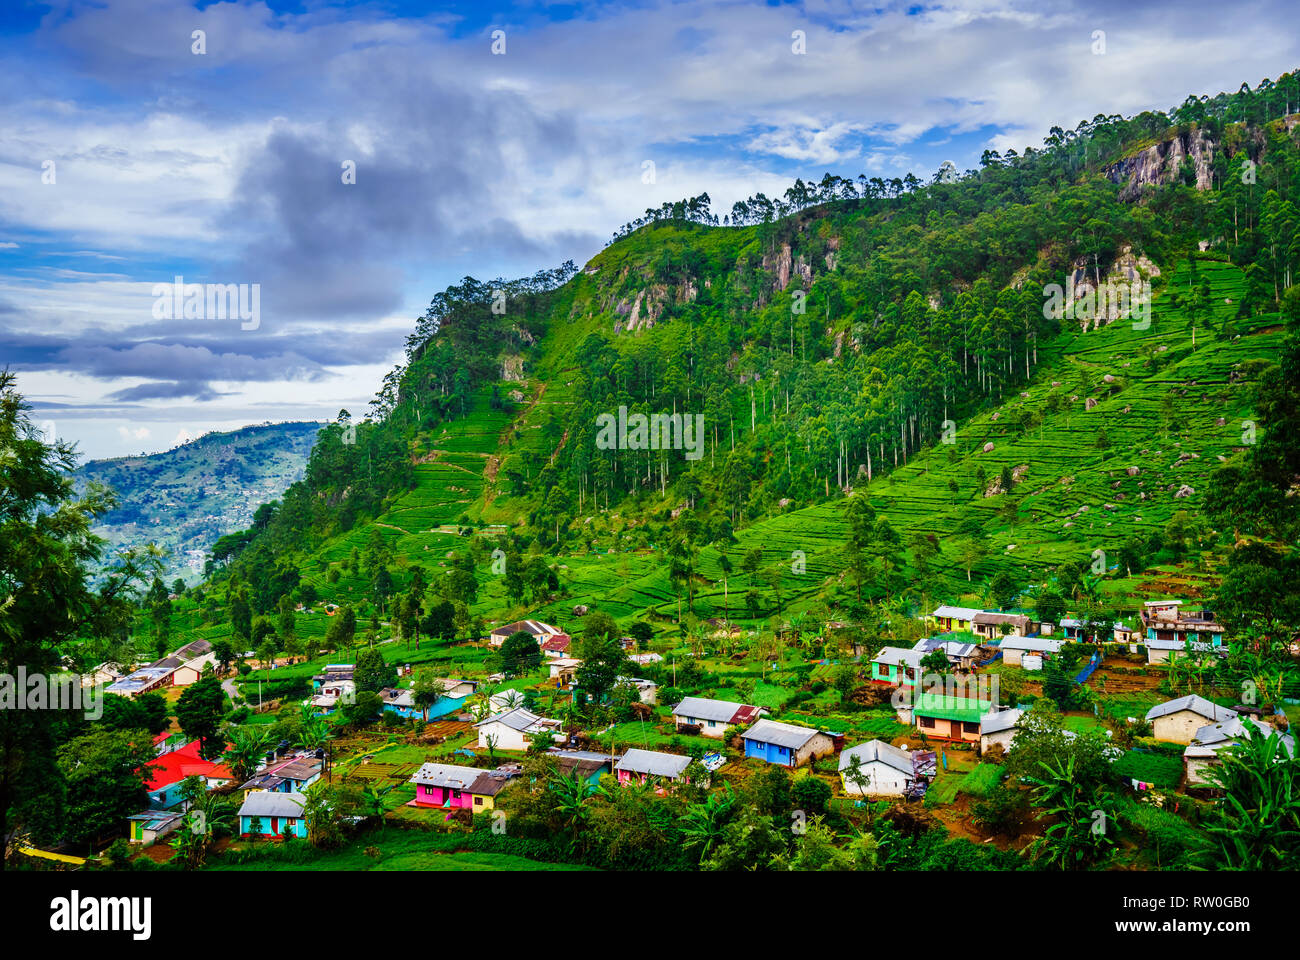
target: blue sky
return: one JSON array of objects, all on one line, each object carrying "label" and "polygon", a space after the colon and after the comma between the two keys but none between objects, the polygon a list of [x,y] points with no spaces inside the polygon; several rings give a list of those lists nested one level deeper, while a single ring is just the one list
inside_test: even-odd
[{"label": "blue sky", "polygon": [[[653,205],[708,190],[718,213],[756,190],[779,195],[794,177],[931,175],[945,161],[972,168],[983,150],[1036,146],[1054,123],[1069,127],[1095,114],[1173,108],[1188,93],[1214,93],[1300,67],[1300,40],[1291,3],[1159,3],[975,0],[943,4],[694,2],[450,4],[105,0],[24,4],[18,0],[0,14],[0,362],[14,368],[39,420],[93,457],[158,450],[210,429],[363,410],[433,292],[469,273],[483,280],[591,258],[620,224]],[[237,320],[161,319],[154,315],[154,286],[181,274],[190,283],[259,284],[260,324],[248,331]],[[356,183],[341,182],[344,161],[356,163]],[[655,183],[642,182],[643,161],[655,162]],[[1106,32],[1106,53],[1092,51],[1097,30]],[[491,52],[497,30],[505,32],[505,53]],[[792,49],[794,31],[803,31],[804,54]]]}]

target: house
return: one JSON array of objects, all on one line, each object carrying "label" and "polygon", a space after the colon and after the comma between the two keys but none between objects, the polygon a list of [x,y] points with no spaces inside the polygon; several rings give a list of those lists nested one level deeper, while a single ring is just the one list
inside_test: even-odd
[{"label": "house", "polygon": [[105,692],[130,698],[146,693],[158,691],[169,686],[175,667],[145,667],[136,670],[105,688]]},{"label": "house", "polygon": [[201,679],[205,670],[210,667],[215,671],[215,654],[209,653],[181,663],[173,672],[171,683],[175,686],[188,686]]},{"label": "house", "polygon": [[201,778],[205,788],[220,786],[233,781],[234,777],[230,769],[221,763],[203,759],[200,755],[200,740],[194,740],[179,748],[163,753],[147,764],[147,777],[144,785],[149,795],[150,807],[156,809],[170,808],[181,802],[181,786],[186,777],[197,776]]},{"label": "house", "polygon": [[753,723],[764,711],[756,706],[706,698],[686,697],[671,710],[676,729],[680,732],[683,727],[698,727],[701,735],[718,739],[723,737],[728,727]]},{"label": "house", "polygon": [[631,654],[627,658],[629,662],[640,665],[645,665],[663,661],[664,657],[660,654],[651,652],[649,653]]},{"label": "house", "polygon": [[[879,740],[872,740],[840,752],[839,773],[844,792],[854,795],[876,797],[892,797],[903,796],[915,780],[912,753]],[[858,760],[860,776],[850,779],[847,775],[852,768],[854,758]]]},{"label": "house", "polygon": [[[483,810],[492,808],[492,800],[499,790],[491,788],[488,783],[483,784],[492,792],[475,795],[473,789],[483,775],[490,772],[478,768],[436,763],[424,763],[408,782],[416,785],[416,796],[413,802],[415,806],[436,807],[447,809],[467,808]],[[503,772],[500,782],[503,787],[508,778]]]},{"label": "house", "polygon": [[548,754],[555,759],[559,774],[566,777],[577,777],[593,786],[598,785],[600,777],[613,772],[613,767],[619,758],[612,755],[589,751],[552,748]]},{"label": "house", "polygon": [[[1208,778],[1207,773],[1210,768],[1221,763],[1220,751],[1243,742],[1250,733],[1267,737],[1278,731],[1272,725],[1249,717],[1236,716],[1228,720],[1206,725],[1197,730],[1192,741],[1184,751],[1184,768],[1188,786],[1214,786],[1213,781]],[[1294,736],[1283,734],[1281,738],[1282,749],[1287,757],[1296,758],[1296,745]]]},{"label": "house", "polygon": [[351,679],[326,678],[316,689],[309,702],[319,714],[328,714],[338,707],[340,703],[352,703],[355,698],[355,682]]},{"label": "house", "polygon": [[1150,709],[1146,715],[1146,720],[1152,723],[1155,738],[1162,741],[1185,744],[1191,744],[1200,729],[1209,724],[1221,723],[1236,719],[1238,715],[1233,709],[1220,706],[1197,695],[1189,695],[1162,703]]},{"label": "house", "polygon": [[285,759],[275,760],[262,768],[254,777],[240,787],[246,799],[251,793],[259,791],[289,793],[304,793],[306,788],[320,779],[323,768],[323,756],[301,754]]},{"label": "house", "polygon": [[834,741],[829,735],[815,729],[765,719],[761,719],[742,734],[746,758],[762,760],[769,763],[794,768],[834,752]]},{"label": "house", "polygon": [[1216,622],[1212,611],[1203,610],[1192,613],[1184,613],[1178,609],[1182,601],[1153,601],[1145,603],[1140,615],[1145,639],[1149,647],[1151,641],[1172,642],[1181,647],[1185,642],[1207,643],[1214,647],[1221,646],[1225,628]]},{"label": "house", "polygon": [[1022,614],[981,611],[973,619],[970,631],[985,639],[996,639],[1004,636],[1004,626],[1007,633],[1024,637],[1037,632],[1039,624],[1027,616]]},{"label": "house", "polygon": [[642,749],[629,749],[618,761],[614,768],[620,784],[635,781],[643,783],[649,779],[675,781],[681,781],[685,771],[692,761],[690,757]]},{"label": "house", "polygon": [[240,836],[280,839],[290,836],[302,838],[307,837],[307,823],[303,811],[306,799],[303,794],[295,792],[281,793],[265,791],[249,793],[238,813]]},{"label": "house", "polygon": [[325,664],[322,673],[312,676],[313,688],[318,691],[342,681],[352,682],[354,678],[354,664]]},{"label": "house", "polygon": [[905,703],[896,707],[901,722],[914,724],[918,730],[931,738],[973,743],[980,742],[980,722],[991,706],[987,701],[959,696],[951,696],[939,691],[929,692],[921,691],[914,694],[910,704]]},{"label": "house", "polygon": [[971,631],[975,617],[982,613],[982,609],[945,605],[940,605],[931,616],[938,622],[940,629],[944,632]]},{"label": "house", "polygon": [[1168,663],[1170,659],[1176,655],[1185,657],[1196,654],[1213,654],[1223,656],[1227,655],[1226,649],[1204,641],[1182,641],[1170,639],[1146,639],[1142,641],[1147,651],[1147,663],[1151,665]]},{"label": "house", "polygon": [[[1064,639],[1013,635],[1002,638],[998,646],[1003,653],[1003,662],[1009,665],[1025,667],[1029,669],[1041,669],[1041,658],[1057,655],[1065,643]],[[1023,662],[1027,656],[1031,658],[1038,657],[1038,661]]]},{"label": "house", "polygon": [[477,747],[487,748],[490,739],[496,749],[522,751],[527,749],[532,737],[541,734],[560,734],[562,727],[560,721],[542,717],[522,707],[516,707],[509,710],[490,716],[474,725],[479,731]]},{"label": "house", "polygon": [[549,675],[551,679],[556,680],[556,689],[567,689],[573,685],[577,670],[582,666],[582,659],[562,657],[550,660],[549,666]]},{"label": "house", "polygon": [[559,658],[567,656],[571,645],[571,637],[567,634],[561,633],[550,637],[539,645],[544,656],[550,658]]},{"label": "house", "polygon": [[475,694],[479,685],[478,681],[464,679],[442,678],[438,681],[443,687],[443,697],[462,700]]},{"label": "house", "polygon": [[[1084,642],[1091,639],[1085,635],[1085,621],[1073,618],[1062,618],[1060,622],[1064,639],[1076,642]],[[1112,623],[1109,634],[1098,637],[1099,642],[1128,642],[1132,638],[1134,631],[1120,622],[1116,621]]]},{"label": "house", "polygon": [[621,684],[627,684],[636,688],[641,703],[653,706],[657,701],[657,684],[652,681],[640,678],[620,677],[616,681]]},{"label": "house", "polygon": [[492,630],[489,636],[489,644],[494,647],[500,647],[508,637],[518,632],[528,633],[537,641],[540,647],[553,637],[562,635],[562,631],[551,625],[540,621],[530,620],[522,620],[500,626]]},{"label": "house", "polygon": [[1009,749],[1023,717],[1027,711],[1018,707],[1008,709],[991,709],[980,718],[979,729],[980,752],[982,754],[996,744],[1001,745],[1004,750]]},{"label": "house", "polygon": [[127,817],[128,825],[128,842],[150,845],[175,831],[182,823],[184,814],[178,811],[150,810]]},{"label": "house", "polygon": [[116,661],[106,661],[96,666],[91,672],[81,675],[81,686],[86,687],[113,684],[127,674]]},{"label": "house", "polygon": [[963,670],[972,670],[981,658],[981,648],[978,644],[959,639],[955,639],[950,636],[940,635],[941,636],[921,638],[912,648],[924,657],[935,650],[942,650],[952,667]]},{"label": "house", "polygon": [[915,686],[920,678],[921,672],[920,662],[925,654],[914,649],[887,646],[882,648],[871,662],[870,681],[879,684]]}]

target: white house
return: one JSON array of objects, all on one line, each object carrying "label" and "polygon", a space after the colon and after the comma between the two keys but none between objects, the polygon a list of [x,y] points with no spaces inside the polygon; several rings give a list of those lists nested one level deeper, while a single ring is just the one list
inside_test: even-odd
[{"label": "white house", "polygon": [[1150,709],[1145,718],[1152,723],[1155,739],[1174,743],[1191,744],[1200,730],[1208,724],[1223,723],[1237,718],[1237,713],[1232,709],[1220,706],[1198,695],[1189,695],[1162,703]]},{"label": "white house", "polygon": [[981,754],[988,750],[995,744],[1000,744],[1004,749],[1009,749],[1021,719],[1027,711],[1023,709],[1014,708],[999,710],[991,710],[980,719],[980,750]]},{"label": "white house", "polygon": [[550,639],[563,633],[560,629],[544,622],[533,620],[525,620],[502,625],[492,630],[489,637],[489,644],[494,647],[500,647],[508,637],[518,632],[528,633],[537,641],[540,646]]},{"label": "white house", "polygon": [[655,705],[657,698],[657,685],[652,681],[640,678],[624,677],[618,677],[618,683],[631,685],[637,689],[640,702],[649,705]]},{"label": "white house", "polygon": [[518,707],[490,716],[474,725],[479,734],[477,744],[481,748],[487,748],[490,737],[496,749],[522,751],[527,749],[532,736],[543,733],[559,734],[562,728],[560,721],[539,716],[522,707]]},{"label": "white house", "polygon": [[[1206,775],[1208,768],[1222,763],[1218,752],[1242,742],[1250,732],[1267,737],[1277,732],[1273,725],[1248,717],[1235,716],[1229,720],[1205,725],[1196,731],[1192,743],[1187,746],[1183,755],[1188,786],[1202,786],[1213,785]],[[1294,736],[1284,734],[1281,738],[1282,748],[1286,756],[1294,758],[1297,754]]]},{"label": "white house", "polygon": [[[844,791],[849,794],[877,797],[889,797],[902,796],[915,779],[912,753],[879,740],[872,740],[840,752],[839,773]],[[854,757],[858,760],[861,778],[848,779]]]},{"label": "white house", "polygon": [[756,706],[705,698],[686,697],[672,709],[676,729],[686,726],[697,726],[703,736],[721,739],[728,727],[753,723],[764,711]]},{"label": "white house", "polygon": [[1054,655],[1058,653],[1066,641],[1059,639],[1011,635],[1002,639],[999,648],[1003,653],[1003,660],[1007,665],[1021,666],[1025,655],[1040,657],[1045,654]]}]

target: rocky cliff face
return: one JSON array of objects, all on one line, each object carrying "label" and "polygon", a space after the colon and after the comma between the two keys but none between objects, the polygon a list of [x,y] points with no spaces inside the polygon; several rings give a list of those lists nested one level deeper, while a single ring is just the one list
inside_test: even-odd
[{"label": "rocky cliff face", "polygon": [[1179,176],[1184,159],[1190,158],[1196,169],[1196,189],[1204,191],[1211,187],[1211,167],[1216,146],[1201,130],[1191,130],[1165,141],[1158,143],[1108,167],[1106,173],[1113,182],[1124,184],[1120,194],[1122,200],[1136,199],[1147,187],[1174,182]]}]

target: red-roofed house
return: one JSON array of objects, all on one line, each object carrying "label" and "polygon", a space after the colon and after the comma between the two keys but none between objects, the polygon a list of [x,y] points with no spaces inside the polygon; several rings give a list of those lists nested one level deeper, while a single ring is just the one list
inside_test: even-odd
[{"label": "red-roofed house", "polygon": [[561,658],[567,656],[571,643],[571,635],[561,633],[551,637],[541,644],[541,651],[546,657],[555,658]]},{"label": "red-roofed house", "polygon": [[199,754],[199,741],[195,740],[175,750],[162,754],[148,764],[149,775],[145,785],[149,794],[151,807],[169,808],[180,801],[180,785],[187,776],[198,776],[203,778],[205,787],[210,788],[234,781],[233,772],[225,765],[203,759]]}]

